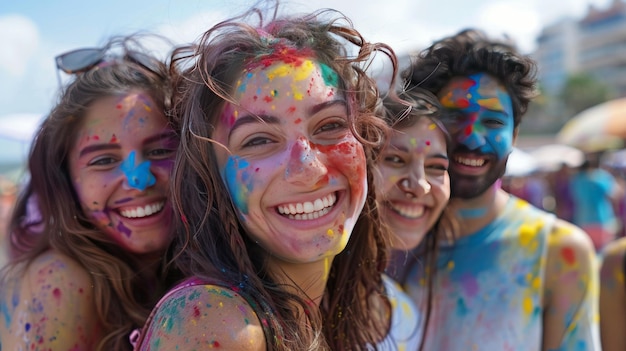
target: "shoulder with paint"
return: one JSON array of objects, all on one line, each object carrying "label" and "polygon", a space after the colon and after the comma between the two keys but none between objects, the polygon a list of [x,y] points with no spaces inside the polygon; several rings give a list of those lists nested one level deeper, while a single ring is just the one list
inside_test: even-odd
[{"label": "shoulder with paint", "polygon": [[101,327],[96,308],[90,274],[75,260],[54,250],[49,250],[40,255],[26,267],[20,279],[13,279],[12,291],[6,291],[11,297],[11,315],[21,317],[11,319],[8,333],[15,338],[7,340],[3,338],[3,347],[10,349],[30,348],[34,346],[43,349],[92,349],[99,340]]},{"label": "shoulder with paint", "polygon": [[215,348],[246,351],[261,351],[266,349],[266,340],[261,322],[255,311],[244,297],[232,290],[217,285],[193,285],[178,289],[169,294],[161,301],[145,331],[146,335],[140,350],[159,350],[182,349]]}]

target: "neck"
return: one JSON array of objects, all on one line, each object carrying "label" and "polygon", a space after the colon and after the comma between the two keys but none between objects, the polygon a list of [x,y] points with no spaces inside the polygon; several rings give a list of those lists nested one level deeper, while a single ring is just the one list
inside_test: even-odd
[{"label": "neck", "polygon": [[462,237],[472,234],[484,227],[495,219],[500,214],[509,198],[508,193],[501,189],[497,182],[495,183],[482,194],[477,197],[470,199],[463,199],[455,198],[450,201],[450,205],[456,216],[459,226],[459,236]]},{"label": "neck", "polygon": [[306,263],[296,263],[288,262],[277,259],[273,259],[270,263],[270,270],[278,282],[294,288],[292,292],[300,296],[307,301],[319,306],[323,296],[328,278],[333,259],[333,257],[328,257],[318,261]]}]

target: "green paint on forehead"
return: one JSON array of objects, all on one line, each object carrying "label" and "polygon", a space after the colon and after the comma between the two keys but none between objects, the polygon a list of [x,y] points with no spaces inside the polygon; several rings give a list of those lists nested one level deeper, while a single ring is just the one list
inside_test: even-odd
[{"label": "green paint on forehead", "polygon": [[338,75],[332,68],[327,65],[323,63],[319,63],[321,69],[322,77],[324,81],[327,86],[338,87]]}]

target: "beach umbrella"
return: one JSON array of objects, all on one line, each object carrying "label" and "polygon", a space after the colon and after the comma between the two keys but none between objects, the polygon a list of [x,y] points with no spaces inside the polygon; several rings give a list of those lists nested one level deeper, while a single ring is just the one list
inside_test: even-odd
[{"label": "beach umbrella", "polygon": [[538,168],[543,171],[547,171],[549,172],[558,170],[563,165],[573,168],[581,166],[585,159],[584,152],[577,148],[568,145],[560,144],[547,144],[528,151],[534,157],[537,163]]},{"label": "beach umbrella", "polygon": [[590,152],[622,148],[623,142],[626,137],[626,98],[620,98],[605,102],[589,108],[572,117],[561,129],[556,136],[557,142],[576,147],[586,152]]}]

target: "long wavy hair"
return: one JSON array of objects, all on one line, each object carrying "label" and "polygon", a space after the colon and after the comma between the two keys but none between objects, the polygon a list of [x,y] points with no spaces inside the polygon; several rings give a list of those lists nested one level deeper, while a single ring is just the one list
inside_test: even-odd
[{"label": "long wavy hair", "polygon": [[[275,54],[282,47],[310,53],[312,58],[331,67],[340,76],[340,91],[348,100],[351,129],[364,146],[370,167],[372,163],[372,149],[382,141],[387,126],[374,114],[378,93],[375,82],[364,73],[373,55],[379,52],[389,57],[396,73],[397,61],[392,49],[386,45],[368,43],[343,14],[327,9],[300,16],[279,16],[277,4],[266,23],[262,9],[254,8],[242,16],[219,23],[204,33],[198,44],[175,49],[172,61],[183,74],[176,90],[175,102],[176,120],[181,133],[181,142],[176,163],[172,193],[175,216],[183,230],[176,236],[174,253],[176,264],[186,275],[204,277],[210,281],[219,280],[252,300],[251,306],[263,321],[268,350],[361,350],[383,340],[389,329],[390,303],[383,297],[384,289],[380,275],[386,265],[386,237],[379,226],[373,186],[369,188],[367,201],[345,250],[333,259],[326,290],[319,309],[274,281],[265,264],[269,254],[251,240],[240,222],[231,198],[220,175],[211,135],[226,102],[237,104],[232,97],[235,85],[247,64]],[[347,51],[349,47],[357,49],[352,58]],[[367,180],[372,184],[371,170]]]},{"label": "long wavy hair", "polygon": [[[417,265],[429,268],[423,269],[427,288],[426,301],[420,301],[420,307],[424,313],[421,343],[419,350],[423,350],[426,333],[432,310],[432,299],[438,249],[440,241],[452,242],[458,234],[458,224],[452,211],[446,206],[434,225],[426,234],[422,242],[415,248],[406,252],[402,265],[395,262],[388,269],[389,274],[393,276],[403,287],[410,278],[409,274]],[[451,138],[447,130],[439,118],[442,107],[436,96],[430,92],[419,87],[413,87],[409,90],[402,89],[394,95],[387,96],[379,107],[378,115],[392,128],[397,129],[407,128],[414,125],[419,121],[424,118],[434,123],[439,130],[444,134],[448,153],[452,145]],[[387,225],[383,219],[383,225]]]},{"label": "long wavy hair", "polygon": [[413,61],[410,67],[404,70],[401,75],[408,89],[417,86],[428,90],[436,95],[451,79],[457,76],[466,76],[476,73],[483,72],[491,75],[499,80],[505,87],[512,101],[514,116],[514,126],[517,127],[526,111],[531,100],[537,95],[536,84],[537,65],[530,57],[520,53],[512,41],[506,40],[498,40],[490,38],[482,31],[475,29],[465,29],[456,34],[437,41],[428,48],[420,52]]},{"label": "long wavy hair", "polygon": [[[144,35],[137,34],[129,36],[112,37],[106,45],[122,50],[118,56],[107,58],[107,62],[82,73],[74,75],[73,80],[61,90],[58,102],[40,126],[31,147],[27,163],[30,177],[18,198],[9,223],[11,262],[1,273],[0,288],[10,279],[21,276],[19,272],[27,267],[37,256],[50,249],[55,250],[77,261],[91,276],[98,319],[103,327],[103,337],[96,350],[131,350],[127,335],[134,329],[142,325],[163,288],[159,286],[155,293],[153,284],[146,284],[146,280],[165,283],[161,270],[157,273],[143,269],[138,258],[121,248],[104,233],[96,227],[82,209],[70,176],[68,156],[75,143],[77,134],[92,103],[104,97],[122,94],[139,89],[149,94],[162,110],[168,110],[171,89],[166,64],[147,54],[140,44],[140,40]],[[149,68],[134,59],[140,53],[144,59],[151,58]]]}]

